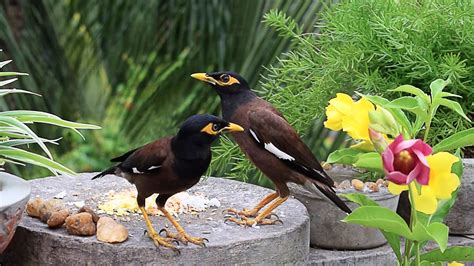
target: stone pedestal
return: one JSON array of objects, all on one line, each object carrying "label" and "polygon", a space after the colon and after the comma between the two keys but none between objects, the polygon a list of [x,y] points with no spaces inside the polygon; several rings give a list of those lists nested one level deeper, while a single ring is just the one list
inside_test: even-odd
[{"label": "stone pedestal", "polygon": [[[157,248],[144,232],[147,228],[140,215],[132,215],[130,221],[121,221],[129,230],[130,236],[126,242],[119,244],[107,244],[97,241],[96,237],[82,237],[68,235],[64,228],[52,230],[38,220],[25,215],[17,230],[12,242],[0,261],[8,265],[68,265],[94,265],[99,264],[114,265],[205,264],[292,264],[305,262],[309,251],[309,218],[305,208],[298,200],[291,199],[277,209],[276,213],[285,224],[245,228],[234,224],[225,224],[223,210],[230,207],[240,209],[253,206],[271,190],[227,179],[207,178],[188,191],[191,192],[202,192],[209,198],[217,198],[222,206],[217,209],[209,209],[196,215],[188,214],[180,214],[180,222],[189,234],[206,238],[210,241],[204,249],[192,244],[179,246],[180,254],[164,248]],[[134,187],[123,179],[110,175],[94,181],[90,180],[93,174],[82,174],[76,177],[53,177],[30,181],[32,188],[31,199],[38,195],[48,200],[58,193],[66,190],[65,202],[85,201],[86,205],[96,209],[99,197],[109,190],[118,191]],[[170,223],[163,216],[153,216],[152,220],[157,231]]]}]

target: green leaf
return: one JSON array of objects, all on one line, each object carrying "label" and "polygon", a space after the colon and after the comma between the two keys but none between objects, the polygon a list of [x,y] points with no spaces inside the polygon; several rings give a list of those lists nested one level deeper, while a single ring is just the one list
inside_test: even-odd
[{"label": "green leaf", "polygon": [[363,152],[362,151],[350,148],[345,148],[334,151],[328,157],[326,162],[329,163],[352,164],[357,160],[357,155],[358,155]]},{"label": "green leaf", "polygon": [[431,103],[430,102],[430,97],[420,89],[414,86],[410,85],[403,85],[391,90],[388,91],[405,92],[418,96],[421,99],[427,104]]},{"label": "green leaf", "polygon": [[36,142],[48,156],[49,158],[53,158],[46,146],[36,134],[29,128],[24,124],[16,119],[12,117],[4,116],[0,115],[0,123],[1,123],[17,128],[21,132],[26,134],[34,140],[36,141]]},{"label": "green leaf", "polygon": [[437,152],[456,150],[454,149],[470,146],[474,146],[474,128],[470,128],[456,133],[453,135],[443,140],[437,144],[433,147],[433,153],[439,153]]},{"label": "green leaf", "polygon": [[386,108],[397,109],[402,109],[407,110],[417,115],[422,117],[424,119],[426,118],[427,114],[426,110],[423,110],[415,97],[410,97],[404,96],[406,97],[401,97],[392,101],[386,105],[385,106]]},{"label": "green leaf", "polygon": [[434,81],[430,84],[430,86],[432,102],[433,105],[436,105],[437,98],[438,99],[442,97],[439,94],[447,85],[451,83],[450,79],[446,80],[438,79]]},{"label": "green leaf", "polygon": [[0,77],[7,76],[28,76],[28,74],[27,73],[13,72],[0,72]]},{"label": "green leaf", "polygon": [[439,222],[435,222],[425,227],[422,223],[418,222],[413,229],[413,239],[420,242],[431,240],[435,241],[439,246],[442,252],[446,249],[448,240],[448,234],[449,230],[447,226]]},{"label": "green leaf", "polygon": [[454,111],[464,118],[469,121],[471,121],[466,115],[463,110],[461,106],[458,102],[443,98],[439,100],[439,104],[443,106],[447,107]]},{"label": "green leaf", "polygon": [[445,261],[449,262],[454,261],[474,261],[474,247],[462,246],[456,246],[454,247],[448,247],[444,252],[439,249],[435,249],[426,253],[420,255],[420,259],[432,262]]},{"label": "green leaf", "polygon": [[3,80],[5,81],[0,81],[0,87],[7,85],[19,79],[17,78],[12,78],[14,79]]},{"label": "green leaf", "polygon": [[364,194],[356,193],[348,193],[346,194],[340,194],[340,196],[346,198],[351,201],[361,206],[379,206],[379,204],[365,195]]},{"label": "green leaf", "polygon": [[31,95],[41,96],[41,95],[30,91],[18,89],[0,89],[0,97],[7,95],[7,94],[18,93],[33,94]]},{"label": "green leaf", "polygon": [[447,92],[441,92],[440,91],[439,96],[444,98],[445,97],[453,97],[462,98],[462,96],[455,94],[454,94]]},{"label": "green leaf", "polygon": [[44,167],[50,170],[54,173],[55,171],[60,173],[65,174],[75,175],[75,172],[64,166],[50,159],[34,153],[16,148],[15,147],[1,146],[0,149],[0,156],[6,157],[12,159],[30,164],[39,166]]},{"label": "green leaf", "polygon": [[378,172],[382,173],[384,172],[383,168],[382,159],[380,154],[376,152],[370,152],[366,153],[363,153],[359,155],[356,161],[353,165],[354,166],[360,168]]},{"label": "green leaf", "polygon": [[357,224],[368,227],[376,228],[405,237],[405,238],[412,239],[412,234],[408,226],[404,220],[397,214],[393,211],[385,207],[377,206],[363,206],[356,209],[343,220],[343,221],[348,223]]}]

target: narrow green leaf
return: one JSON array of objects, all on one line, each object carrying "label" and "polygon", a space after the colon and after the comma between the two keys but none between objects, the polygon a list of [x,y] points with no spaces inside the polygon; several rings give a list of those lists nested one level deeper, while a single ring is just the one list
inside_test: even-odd
[{"label": "narrow green leaf", "polygon": [[445,91],[441,92],[440,91],[439,96],[444,98],[445,97],[453,97],[462,98],[462,96],[455,94],[454,94],[447,92],[443,92]]},{"label": "narrow green leaf", "polygon": [[363,206],[356,209],[343,220],[345,222],[356,224],[369,227],[376,228],[400,235],[408,239],[412,239],[412,234],[408,226],[404,220],[397,214],[393,211],[387,208],[379,206]]},{"label": "narrow green leaf", "polygon": [[364,194],[356,193],[348,193],[346,194],[340,194],[340,196],[346,198],[351,201],[361,206],[379,206],[379,204],[365,195]]},{"label": "narrow green leaf", "polygon": [[400,237],[398,234],[384,231],[385,230],[380,230],[381,234],[382,233],[394,252],[398,260],[401,261],[402,259],[401,248]]},{"label": "narrow green leaf", "polygon": [[366,153],[363,153],[359,155],[356,161],[353,165],[354,166],[359,168],[366,169],[372,171],[376,171],[382,173],[384,172],[383,167],[381,156],[379,153],[375,152],[370,152]]},{"label": "narrow green leaf", "polygon": [[67,128],[76,129],[101,129],[101,127],[94,125],[81,123],[73,122],[54,117],[34,116],[30,116],[24,115],[26,116],[17,116],[17,119],[25,123],[42,123],[54,125]]},{"label": "narrow green leaf", "polygon": [[436,153],[444,151],[451,151],[456,149],[470,146],[474,146],[474,128],[470,128],[456,133],[453,135],[443,140],[437,144],[433,147],[433,152]]},{"label": "narrow green leaf", "polygon": [[427,110],[423,110],[415,97],[410,97],[404,96],[406,97],[401,97],[392,101],[386,105],[385,106],[386,108],[397,109],[402,109],[407,110],[417,115],[422,117],[424,119],[427,115]]},{"label": "narrow green leaf", "polygon": [[0,64],[0,68],[2,68],[6,65],[13,61],[14,60],[7,60],[5,61],[1,61]]},{"label": "narrow green leaf", "polygon": [[448,247],[444,252],[439,249],[435,249],[426,253],[420,255],[420,259],[432,262],[444,261],[447,262],[457,261],[461,262],[468,261],[474,261],[474,247],[462,246],[456,246],[454,247]]},{"label": "narrow green leaf", "polygon": [[469,121],[471,121],[466,115],[463,110],[461,106],[458,102],[443,98],[439,100],[439,104],[443,106],[447,107],[454,111],[464,118]]},{"label": "narrow green leaf", "polygon": [[28,135],[34,140],[36,141],[36,142],[48,156],[49,158],[53,158],[50,152],[47,148],[46,146],[36,134],[29,128],[24,124],[16,119],[12,117],[4,116],[0,115],[0,123],[3,123],[10,126],[18,128],[19,130]]},{"label": "narrow green leaf", "polygon": [[26,163],[35,165],[54,170],[60,173],[65,174],[75,175],[75,172],[64,166],[50,159],[34,153],[20,149],[12,147],[4,146],[0,146],[0,156],[2,156],[19,161]]},{"label": "narrow green leaf", "polygon": [[0,87],[7,85],[19,79],[17,78],[12,78],[14,79],[3,80],[5,81],[0,81]]},{"label": "narrow green leaf", "polygon": [[8,94],[17,93],[21,93],[30,94],[38,96],[42,97],[41,96],[41,95],[30,91],[18,89],[14,89],[14,88],[12,89],[0,89],[0,97],[4,96]]},{"label": "narrow green leaf", "polygon": [[7,76],[28,76],[28,74],[27,73],[15,72],[0,72],[0,77]]},{"label": "narrow green leaf", "polygon": [[345,148],[334,151],[328,157],[326,162],[329,163],[352,164],[357,160],[357,155],[358,155],[363,152],[362,151],[350,148]]},{"label": "narrow green leaf", "polygon": [[430,102],[430,97],[420,89],[414,86],[410,85],[403,85],[391,90],[388,91],[405,92],[418,96],[421,99],[427,104],[431,103]]}]

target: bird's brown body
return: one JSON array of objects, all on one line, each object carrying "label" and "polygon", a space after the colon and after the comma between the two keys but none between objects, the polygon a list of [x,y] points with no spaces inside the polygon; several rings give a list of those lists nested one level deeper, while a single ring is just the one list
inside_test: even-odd
[{"label": "bird's brown body", "polygon": [[[257,168],[261,170],[275,185],[277,192],[269,195],[257,204],[253,209],[241,211],[230,209],[230,212],[239,214],[244,220],[228,219],[241,225],[274,224],[266,218],[274,209],[287,200],[290,193],[287,183],[298,183],[311,192],[315,193],[337,205],[341,210],[347,213],[352,212],[347,206],[336,194],[334,190],[334,181],[327,175],[318,161],[293,128],[278,110],[273,107],[270,103],[258,97],[250,88],[244,78],[234,72],[216,72],[214,73],[196,73],[191,76],[208,83],[216,90],[221,99],[222,112],[224,118],[239,124],[244,127],[245,131],[232,134],[241,149]],[[257,213],[267,204],[271,204],[263,212]],[[249,216],[257,216],[250,220]]]}]

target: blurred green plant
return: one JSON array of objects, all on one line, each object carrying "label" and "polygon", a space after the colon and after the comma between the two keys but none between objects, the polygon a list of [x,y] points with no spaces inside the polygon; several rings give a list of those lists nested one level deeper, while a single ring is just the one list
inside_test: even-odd
[{"label": "blurred green plant", "polygon": [[[43,112],[27,110],[11,110],[0,112],[0,166],[2,171],[5,163],[10,163],[23,166],[26,164],[36,165],[47,169],[54,174],[75,174],[74,171],[53,160],[53,156],[45,144],[53,144],[58,145],[59,139],[53,139],[41,138],[32,130],[28,126],[28,124],[39,123],[47,124],[70,129],[82,136],[78,129],[99,129],[100,127],[92,125],[72,122],[64,120],[57,116]],[[38,96],[40,95],[24,90],[20,90],[13,88],[0,89],[0,97],[10,94],[19,93],[28,94]],[[46,155],[46,157],[27,150],[23,147],[30,144],[37,144]],[[26,73],[14,72],[6,72],[0,71],[0,77],[27,75]],[[0,88],[17,81],[18,78],[9,78],[0,82]],[[8,64],[12,61],[10,60],[0,62],[0,69]]]},{"label": "blurred green plant", "polygon": [[[473,120],[474,94],[473,84],[474,68],[474,1],[390,1],[365,0],[361,1],[343,1],[324,10],[321,21],[314,30],[306,31],[284,10],[272,10],[265,15],[265,22],[276,30],[283,39],[291,40],[293,48],[279,56],[278,63],[270,67],[263,84],[259,88],[260,94],[275,105],[295,128],[309,140],[316,138],[321,142],[328,133],[320,135],[310,132],[314,128],[321,128],[320,122],[328,100],[338,92],[354,95],[356,91],[366,94],[379,95],[386,97],[399,97],[401,93],[388,91],[400,84],[409,84],[421,88],[427,93],[431,81],[439,77],[452,80],[453,86],[448,88],[449,92],[460,95],[459,103],[466,114]],[[459,116],[447,109],[442,109],[431,123],[430,137],[427,141],[435,145],[455,133],[472,127],[472,122]],[[232,165],[230,172],[234,177],[254,172],[253,166],[240,155],[234,146],[224,144],[219,151],[229,155],[218,158],[217,165]],[[345,145],[344,136],[338,134],[335,145]],[[327,154],[320,154],[321,148],[316,153],[321,158],[326,158]],[[317,146],[307,142],[313,149]],[[466,152],[472,154],[467,147]]]},{"label": "blurred green plant", "polygon": [[[287,50],[290,44],[289,40],[276,37],[274,32],[261,23],[264,14],[274,8],[287,11],[304,31],[310,30],[318,18],[318,13],[325,1],[262,1],[242,0],[220,1],[191,1],[187,0],[167,1],[98,1],[42,0],[31,1],[5,2],[0,7],[0,43],[15,60],[16,68],[23,69],[32,75],[30,79],[22,81],[23,86],[48,97],[42,101],[21,96],[15,97],[6,102],[7,106],[33,107],[60,115],[70,120],[89,121],[103,125],[104,130],[86,133],[86,137],[94,140],[86,145],[70,138],[57,151],[57,157],[67,165],[82,171],[98,170],[106,166],[107,159],[133,147],[167,134],[172,134],[183,119],[195,113],[218,113],[219,99],[209,88],[188,78],[189,74],[199,71],[232,70],[240,73],[247,78],[252,86],[258,88],[266,70],[262,67],[276,62],[276,56]],[[38,128],[45,135],[54,135],[55,131],[50,128]],[[213,174],[222,175],[221,169],[217,169]]]}]

